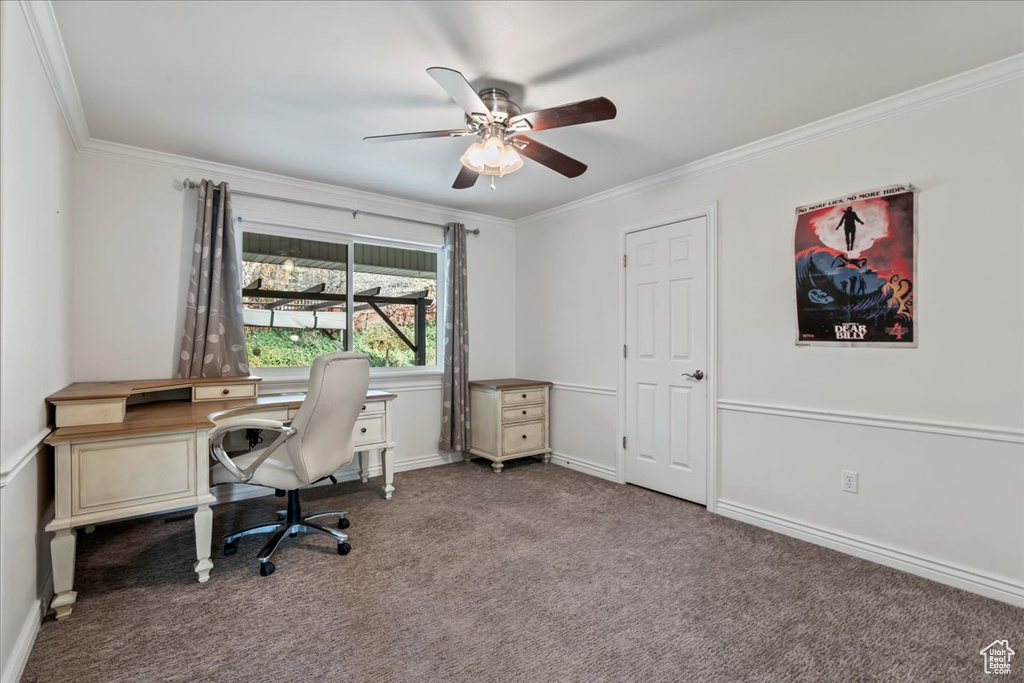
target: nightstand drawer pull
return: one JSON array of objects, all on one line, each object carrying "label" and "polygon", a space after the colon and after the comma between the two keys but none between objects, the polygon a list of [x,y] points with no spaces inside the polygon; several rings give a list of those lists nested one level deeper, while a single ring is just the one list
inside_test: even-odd
[{"label": "nightstand drawer pull", "polygon": [[367,428],[365,427],[364,427],[360,430],[362,434],[365,434],[367,432]]}]

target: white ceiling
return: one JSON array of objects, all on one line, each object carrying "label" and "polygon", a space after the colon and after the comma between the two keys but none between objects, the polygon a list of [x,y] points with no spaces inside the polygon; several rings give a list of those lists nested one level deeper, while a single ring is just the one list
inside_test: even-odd
[{"label": "white ceiling", "polygon": [[[89,2],[78,0],[53,2],[92,137],[508,218],[526,216],[1024,51],[1024,2],[997,2]],[[590,165],[583,177],[568,179],[532,162],[491,189],[483,179],[468,191],[450,189],[469,138],[419,140],[385,145],[362,143],[362,136],[461,127],[463,112],[424,71],[433,65],[455,68],[479,88],[497,79],[522,86],[524,111],[600,96],[609,97],[619,108],[616,120],[536,133],[537,139]]]}]

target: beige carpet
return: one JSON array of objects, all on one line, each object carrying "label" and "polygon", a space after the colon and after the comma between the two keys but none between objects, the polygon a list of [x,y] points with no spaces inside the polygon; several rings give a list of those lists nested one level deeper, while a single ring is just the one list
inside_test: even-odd
[{"label": "beige carpet", "polygon": [[[530,459],[512,463],[498,476],[481,460],[398,474],[394,501],[382,501],[375,485],[348,483],[304,494],[305,511],[343,506],[351,512],[353,553],[341,558],[329,538],[316,536],[285,541],[273,576],[260,578],[254,556],[263,541],[247,538],[233,557],[223,557],[217,543],[213,576],[205,586],[193,581],[191,523],[146,519],[99,527],[93,535],[79,534],[76,609],[66,623],[45,620],[23,678],[26,683],[57,681],[461,681],[480,683],[492,681],[965,681],[986,679],[978,650],[999,637],[1024,652],[1024,611],[705,512],[704,508],[635,487],[618,485]],[[216,535],[271,517],[278,500],[271,497],[215,508]],[[1024,676],[1024,654],[1013,665],[1011,680]]]}]

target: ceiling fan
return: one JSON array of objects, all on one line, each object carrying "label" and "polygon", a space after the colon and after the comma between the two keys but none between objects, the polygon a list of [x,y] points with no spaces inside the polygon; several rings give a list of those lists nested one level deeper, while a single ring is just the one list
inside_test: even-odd
[{"label": "ceiling fan", "polygon": [[494,189],[494,177],[514,172],[523,166],[521,154],[569,178],[579,177],[588,166],[529,137],[525,133],[616,118],[616,106],[604,96],[522,114],[519,106],[510,100],[507,92],[498,88],[486,88],[476,92],[461,72],[442,67],[433,67],[426,70],[465,112],[466,128],[364,137],[366,142],[386,142],[430,138],[474,136],[479,137],[460,158],[462,167],[453,185],[454,189],[465,189],[473,186],[480,175],[492,176],[490,188]]}]

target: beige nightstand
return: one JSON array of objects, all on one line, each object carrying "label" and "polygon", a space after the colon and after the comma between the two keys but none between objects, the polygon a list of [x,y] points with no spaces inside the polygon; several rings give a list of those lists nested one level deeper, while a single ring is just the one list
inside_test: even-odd
[{"label": "beige nightstand", "polygon": [[495,472],[502,471],[504,461],[527,456],[540,455],[545,463],[550,462],[549,417],[549,392],[551,382],[510,378],[504,379],[470,381],[471,447],[464,457],[467,461],[475,455],[489,459]]}]

